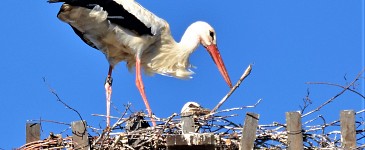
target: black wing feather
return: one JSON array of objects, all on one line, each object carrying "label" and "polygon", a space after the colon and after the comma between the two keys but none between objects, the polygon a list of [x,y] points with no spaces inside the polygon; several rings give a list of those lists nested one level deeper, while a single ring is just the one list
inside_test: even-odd
[{"label": "black wing feather", "polygon": [[113,0],[50,0],[47,2],[51,3],[64,2],[71,5],[76,6],[84,7],[89,9],[93,9],[95,5],[98,5],[102,7],[108,14],[108,20],[113,23],[130,30],[133,31],[139,35],[149,35],[153,36],[151,29],[151,27],[148,27],[135,16],[126,10],[123,6],[123,5],[119,4]]},{"label": "black wing feather", "polygon": [[74,27],[70,25],[75,33],[80,37],[82,41],[83,41],[91,47],[96,48],[94,49],[98,49],[89,39],[85,38],[84,33],[83,33]]},{"label": "black wing feather", "polygon": [[136,32],[140,35],[149,35],[153,36],[151,29],[151,27],[148,27],[143,23],[136,17],[132,14],[127,11],[123,6],[114,1],[110,1],[106,6],[100,6],[104,8],[104,10],[108,12],[108,16],[122,16],[123,18],[124,19],[114,18],[109,19],[110,21],[111,22],[121,26],[128,29]]}]

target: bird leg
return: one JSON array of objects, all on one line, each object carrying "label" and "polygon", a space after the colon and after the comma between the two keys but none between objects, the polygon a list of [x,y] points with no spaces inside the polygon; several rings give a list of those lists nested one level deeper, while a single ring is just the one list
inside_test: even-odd
[{"label": "bird leg", "polygon": [[153,126],[156,126],[156,123],[152,115],[152,111],[149,104],[145,94],[144,85],[142,81],[141,74],[140,59],[137,55],[136,60],[136,85],[139,90],[146,107],[149,115],[150,118],[151,116],[151,119]]},{"label": "bird leg", "polygon": [[108,75],[105,82],[106,99],[106,118],[107,128],[110,127],[110,102],[112,91],[112,80],[113,82],[112,76],[111,78],[113,66],[110,65],[109,68]]}]

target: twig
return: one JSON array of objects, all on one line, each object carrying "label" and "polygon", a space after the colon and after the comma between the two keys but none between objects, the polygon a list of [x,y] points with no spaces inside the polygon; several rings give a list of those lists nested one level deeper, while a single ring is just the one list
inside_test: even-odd
[{"label": "twig", "polygon": [[[100,114],[91,114],[91,116],[104,117],[106,117],[106,115]],[[109,117],[112,119],[119,119],[119,117],[111,116]]]},{"label": "twig", "polygon": [[75,109],[71,107],[63,101],[61,99],[52,87],[46,82],[46,78],[44,77],[43,76],[43,81],[47,86],[52,94],[56,96],[58,102],[59,101],[61,103],[67,108],[77,113],[78,116],[82,122],[84,126],[84,130],[85,129],[81,135],[84,135],[85,134],[87,129],[85,128],[87,127],[80,113]]},{"label": "twig", "polygon": [[361,110],[355,113],[356,115],[361,113],[365,112],[365,109],[364,109],[362,110]]},{"label": "twig", "polygon": [[318,84],[329,85],[339,87],[343,89],[346,89],[350,91],[355,93],[356,94],[360,96],[364,99],[365,99],[365,95],[363,95],[360,93],[350,88],[337,84],[324,82],[306,82],[306,84]]},{"label": "twig", "polygon": [[304,125],[305,125],[314,121],[318,119],[319,117],[318,115],[316,118],[309,120],[301,124]]},{"label": "twig", "polygon": [[94,141],[92,145],[96,146],[96,143],[100,143],[98,142],[102,141],[103,137],[104,139],[105,133],[108,131],[104,129],[103,131],[98,138]]},{"label": "twig", "polygon": [[49,120],[40,119],[38,120],[27,120],[27,122],[47,122],[59,124],[70,126],[71,126],[71,124],[57,121]]},{"label": "twig", "polygon": [[210,113],[212,114],[219,109],[219,108],[231,95],[240,85],[245,78],[250,74],[252,69],[252,65],[250,64],[246,69],[245,71],[238,81],[233,88],[232,87],[228,94],[224,96],[222,100],[214,107]]},{"label": "twig", "polygon": [[359,72],[355,79],[348,85],[345,87],[344,87],[342,91],[331,98],[321,105],[315,109],[301,116],[302,118],[315,112],[320,110],[323,107],[329,103],[330,103],[335,99],[341,95],[348,90],[349,90],[350,87],[354,84],[355,84],[356,81],[359,80],[360,77],[365,70],[365,67],[363,70]]},{"label": "twig", "polygon": [[104,141],[104,139],[103,141],[104,137],[108,137],[111,131],[116,128],[116,127],[120,125],[126,121],[130,119],[131,118],[123,119],[124,116],[130,108],[131,104],[129,102],[124,112],[122,115],[118,120],[111,128],[109,127],[108,127],[105,129],[103,131],[99,137],[99,138],[94,141],[93,145],[97,145],[95,144],[101,141],[103,143]]},{"label": "twig", "polygon": [[262,100],[263,99],[259,99],[255,104],[250,106],[246,106],[231,108],[218,111],[214,112],[215,113],[210,113],[206,115],[202,116],[202,118],[208,118],[209,116],[225,112],[228,112],[237,110],[241,110],[247,108],[255,108]]},{"label": "twig", "polygon": [[119,110],[116,105],[115,106],[113,102],[111,102],[111,105],[117,113],[122,114]]},{"label": "twig", "polygon": [[310,94],[309,88],[307,88],[307,94],[305,98],[303,98],[303,103],[304,103],[303,107],[301,106],[299,106],[301,110],[301,112],[299,113],[303,114],[303,113],[307,107],[309,107],[312,103],[312,101],[309,96]]},{"label": "twig", "polygon": [[170,117],[166,118],[168,119],[166,120],[164,126],[163,124],[162,133],[164,131],[167,126],[167,124],[171,121],[173,117],[177,116],[177,113],[173,113]]},{"label": "twig", "polygon": [[120,123],[120,122],[127,113],[127,112],[129,109],[131,105],[132,104],[128,103],[123,114],[121,116],[117,121],[111,128],[111,130],[114,130],[116,127],[121,125],[123,123]]}]

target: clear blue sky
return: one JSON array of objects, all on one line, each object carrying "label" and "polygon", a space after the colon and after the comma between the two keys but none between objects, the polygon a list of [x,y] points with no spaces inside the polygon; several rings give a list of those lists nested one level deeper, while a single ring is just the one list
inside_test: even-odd
[{"label": "clear blue sky", "polygon": [[[351,81],[364,66],[364,0],[279,0],[241,1],[229,2],[205,0],[190,2],[179,0],[138,0],[142,5],[170,23],[173,36],[179,41],[187,26],[194,21],[201,20],[209,22],[216,30],[219,49],[232,80],[235,83],[249,64],[254,63],[252,73],[226,103],[221,108],[227,108],[250,105],[263,98],[262,103],[255,108],[236,112],[240,115],[234,119],[238,123],[243,121],[244,114],[248,111],[261,114],[259,124],[268,124],[276,121],[285,123],[285,112],[298,110],[309,87],[313,103],[309,109],[313,109],[340,91],[337,87],[304,84],[309,81],[319,81],[343,84]],[[68,123],[79,119],[77,115],[60,104],[41,79],[45,77],[47,81],[56,91],[63,101],[79,111],[84,118],[93,126],[104,125],[103,118],[90,116],[90,114],[105,114],[104,82],[108,67],[104,55],[83,43],[74,33],[69,26],[55,18],[61,4],[49,4],[44,0],[31,1],[21,0],[2,1],[0,31],[0,40],[3,48],[0,57],[0,114],[0,148],[9,149],[21,146],[25,143],[25,124],[28,119],[45,119],[59,121]],[[147,95],[154,113],[160,117],[166,117],[179,110],[188,101],[195,101],[208,108],[213,108],[229,89],[206,51],[201,46],[191,57],[191,63],[196,66],[194,78],[190,80],[180,80],[157,75],[151,77],[143,76]],[[132,109],[136,111],[146,109],[134,83],[135,74],[127,71],[124,62],[115,68],[112,101],[120,109],[128,102],[134,103]],[[330,121],[338,119],[340,110],[347,109],[361,110],[365,101],[352,93],[347,93],[314,115],[303,119],[308,120],[322,113]],[[42,139],[51,131],[58,133],[67,127],[62,125],[43,123]],[[364,93],[363,82],[359,90]],[[117,112],[113,110],[112,114],[118,116]],[[348,80],[344,81],[344,75]]]}]

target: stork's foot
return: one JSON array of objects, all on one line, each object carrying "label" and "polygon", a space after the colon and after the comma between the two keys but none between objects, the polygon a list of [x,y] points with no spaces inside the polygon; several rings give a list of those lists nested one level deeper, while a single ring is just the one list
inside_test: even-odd
[{"label": "stork's foot", "polygon": [[107,84],[111,87],[112,86],[113,78],[110,76],[108,76],[105,81],[105,85],[107,85]]}]

